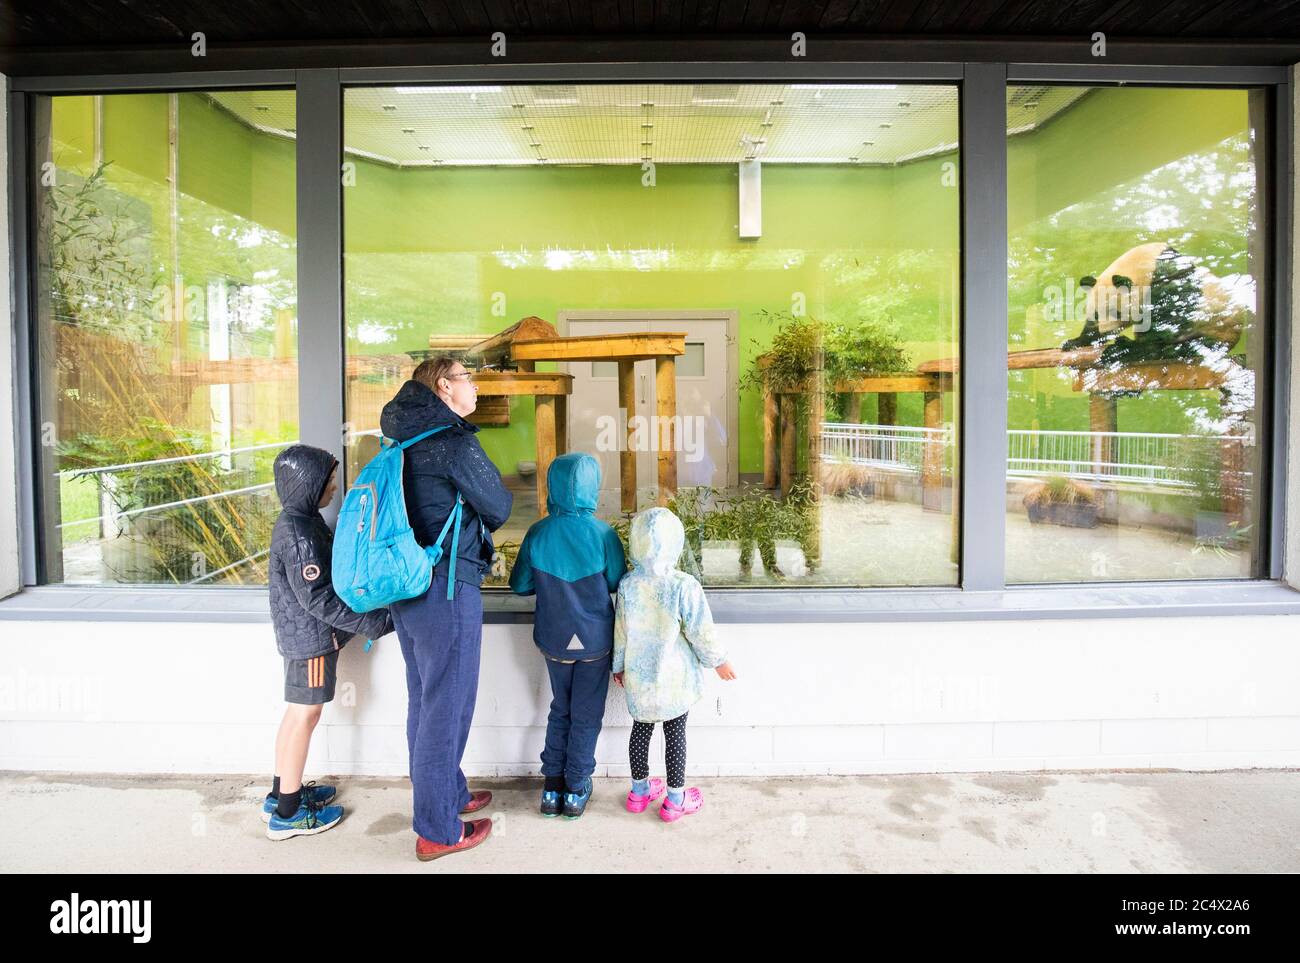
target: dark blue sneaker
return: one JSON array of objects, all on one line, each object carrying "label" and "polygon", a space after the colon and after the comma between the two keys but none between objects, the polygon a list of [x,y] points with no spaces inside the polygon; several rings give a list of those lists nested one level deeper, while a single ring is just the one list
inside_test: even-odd
[{"label": "dark blue sneaker", "polygon": [[272,815],[267,825],[266,833],[268,838],[274,840],[283,840],[299,835],[314,835],[330,829],[342,819],[345,810],[340,806],[331,806],[319,807],[313,804],[304,802],[293,816],[286,819],[281,817],[276,813]]},{"label": "dark blue sneaker", "polygon": [[593,790],[593,781],[589,777],[585,782],[582,792],[566,792],[563,797],[563,814],[566,818],[573,819],[581,817],[585,811],[586,806],[591,797]]},{"label": "dark blue sneaker", "polygon": [[[329,803],[336,795],[335,787],[327,785],[317,785],[313,780],[302,785],[303,800],[310,799],[318,806],[323,806]],[[261,816],[263,822],[269,822],[272,816],[276,811],[279,800],[269,797],[264,800]]]},{"label": "dark blue sneaker", "polygon": [[549,817],[554,817],[560,815],[562,808],[562,802],[561,793],[553,790],[548,791],[544,790],[541,796],[540,811],[542,816]]}]

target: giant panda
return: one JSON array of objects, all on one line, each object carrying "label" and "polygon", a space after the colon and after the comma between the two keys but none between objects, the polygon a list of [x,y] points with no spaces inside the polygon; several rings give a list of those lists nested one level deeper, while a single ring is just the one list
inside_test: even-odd
[{"label": "giant panda", "polygon": [[[1238,341],[1248,319],[1248,309],[1234,303],[1221,280],[1164,242],[1156,242],[1135,246],[1114,260],[1098,277],[1083,277],[1079,285],[1088,289],[1084,327],[1080,334],[1062,344],[1062,351],[1106,343],[1098,363],[1110,367],[1150,362],[1183,361],[1196,364],[1226,355]],[[1123,336],[1128,328],[1134,328],[1132,338]]]}]

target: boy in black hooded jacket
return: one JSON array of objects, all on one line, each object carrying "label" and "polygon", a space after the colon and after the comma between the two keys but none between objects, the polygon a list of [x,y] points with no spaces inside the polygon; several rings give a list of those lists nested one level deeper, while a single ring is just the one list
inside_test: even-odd
[{"label": "boy in black hooded jacket", "polygon": [[268,566],[270,605],[278,649],[284,658],[286,711],[276,739],[276,770],[272,790],[262,806],[268,837],[276,840],[323,832],[337,823],[343,815],[343,807],[326,805],[335,795],[334,787],[300,783],[312,734],[325,704],[334,698],[338,652],[355,633],[375,639],[392,631],[394,625],[386,608],[358,615],[335,594],[330,575],[333,534],[319,511],[333,499],[338,460],[322,449],[296,443],[282,451],[274,463],[275,486],[283,509],[273,529]]}]

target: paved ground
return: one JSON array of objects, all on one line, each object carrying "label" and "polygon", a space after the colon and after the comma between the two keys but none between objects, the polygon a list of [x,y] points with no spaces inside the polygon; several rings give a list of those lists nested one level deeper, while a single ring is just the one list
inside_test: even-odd
[{"label": "paved ground", "polygon": [[706,809],[675,825],[662,824],[654,810],[635,816],[622,810],[625,781],[599,778],[591,807],[580,821],[545,819],[535,813],[539,779],[473,780],[471,785],[494,790],[495,835],[477,850],[425,864],[414,860],[408,782],[394,779],[347,778],[336,781],[349,816],[328,833],[280,842],[267,841],[255,807],[266,786],[252,777],[0,773],[0,865],[6,872],[267,872],[682,871],[1019,872],[1300,872],[1300,770],[1254,770],[1209,773],[1119,772],[716,779],[700,782]]}]

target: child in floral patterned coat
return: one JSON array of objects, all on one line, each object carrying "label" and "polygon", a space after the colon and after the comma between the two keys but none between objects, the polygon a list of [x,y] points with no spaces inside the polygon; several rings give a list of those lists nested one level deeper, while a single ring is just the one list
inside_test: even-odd
[{"label": "child in floral patterned coat", "polygon": [[[684,526],[674,513],[660,506],[639,513],[632,519],[629,542],[632,570],[619,582],[614,627],[613,676],[625,690],[633,726],[629,748],[633,784],[626,801],[627,810],[638,814],[667,791],[658,814],[667,823],[699,811],[703,801],[699,788],[685,786],[686,726],[687,711],[703,694],[702,668],[713,668],[724,681],[736,678],[718,637],[700,581],[676,568],[685,540]],[[655,721],[663,724],[668,782],[649,778],[648,752]]]}]

